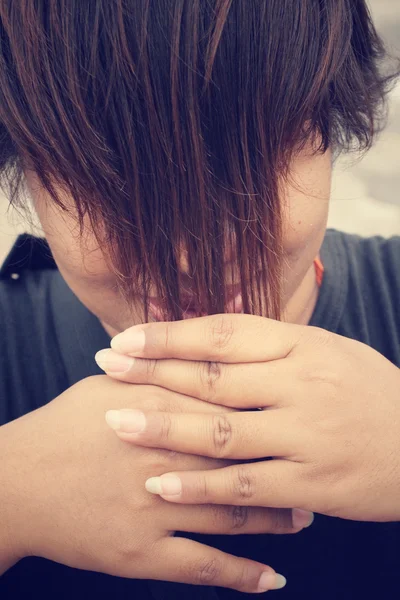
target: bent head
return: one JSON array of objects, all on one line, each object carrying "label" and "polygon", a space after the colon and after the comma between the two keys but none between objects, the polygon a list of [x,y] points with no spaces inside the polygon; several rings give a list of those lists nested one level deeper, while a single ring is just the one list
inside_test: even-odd
[{"label": "bent head", "polygon": [[0,167],[14,202],[21,197],[21,181],[26,183],[59,269],[74,292],[100,319],[115,331],[152,317],[150,298],[157,299],[167,320],[190,316],[234,310],[233,298],[239,293],[245,312],[279,318],[305,280],[320,249],[326,226],[333,156],[351,148],[368,149],[384,121],[385,98],[393,78],[380,72],[384,49],[371,22],[364,0],[325,0],[313,3],[294,3],[290,0],[185,1],[153,2],[146,0],[82,3],[59,0],[41,12],[37,6],[11,1],[0,6],[1,47],[0,52]]}]

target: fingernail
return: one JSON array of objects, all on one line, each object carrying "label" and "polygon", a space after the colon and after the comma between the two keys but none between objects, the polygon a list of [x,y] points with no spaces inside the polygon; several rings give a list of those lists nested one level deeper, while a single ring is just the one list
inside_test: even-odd
[{"label": "fingernail", "polygon": [[133,366],[134,360],[133,358],[119,354],[110,349],[105,349],[98,352],[95,356],[95,360],[98,365],[101,369],[107,373],[117,373],[121,374],[126,372]]},{"label": "fingernail", "polygon": [[274,590],[281,589],[285,586],[287,582],[286,578],[282,575],[269,572],[265,572],[261,575],[258,586],[258,592],[264,592],[270,590]]},{"label": "fingernail", "polygon": [[300,528],[304,528],[309,527],[313,523],[314,519],[314,513],[300,509],[292,509],[292,522],[295,529]]},{"label": "fingernail", "polygon": [[144,430],[146,425],[146,419],[144,413],[138,410],[130,409],[124,409],[120,410],[110,410],[106,412],[105,418],[107,423],[111,429],[125,433],[138,433]]},{"label": "fingernail", "polygon": [[145,484],[145,487],[148,492],[164,496],[168,496],[179,495],[182,490],[182,485],[181,481],[178,476],[168,475],[158,477],[153,477],[148,479]]},{"label": "fingernail", "polygon": [[123,354],[128,353],[139,352],[143,351],[145,344],[145,334],[144,330],[137,330],[133,331],[129,329],[114,337],[111,341],[111,347],[118,352]]}]

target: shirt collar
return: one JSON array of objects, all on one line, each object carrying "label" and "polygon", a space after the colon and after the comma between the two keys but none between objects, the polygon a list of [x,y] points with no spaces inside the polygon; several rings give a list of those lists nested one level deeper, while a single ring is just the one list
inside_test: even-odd
[{"label": "shirt collar", "polygon": [[49,247],[45,239],[32,236],[28,234],[23,234],[18,237],[2,265],[0,269],[0,279],[9,279],[10,277],[17,276],[24,270],[33,270],[56,269],[57,266],[53,258]]}]

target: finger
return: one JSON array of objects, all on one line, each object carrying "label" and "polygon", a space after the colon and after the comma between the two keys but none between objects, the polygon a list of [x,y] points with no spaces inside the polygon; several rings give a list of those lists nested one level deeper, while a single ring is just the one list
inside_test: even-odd
[{"label": "finger", "polygon": [[[216,414],[233,412],[234,409],[222,406],[218,406],[186,395],[175,392],[153,385],[139,385],[127,383],[116,392],[109,394],[109,403],[111,408],[118,408],[117,400],[122,401],[126,407],[137,406],[139,398],[141,405],[152,411],[156,411],[176,413],[184,412],[187,413],[205,413]],[[107,376],[103,376],[111,381]]]},{"label": "finger", "polygon": [[217,362],[164,359],[163,360],[135,358],[119,354],[109,348],[98,352],[95,358],[98,365],[110,376],[121,381],[140,384],[152,384],[215,404],[241,408],[254,408],[286,404],[293,395],[293,382],[294,374],[290,376],[292,368],[289,361],[280,360],[267,363],[263,362],[232,364]]},{"label": "finger", "polygon": [[261,412],[237,412],[226,414],[186,413],[172,413],[123,409],[119,411],[111,410],[106,413],[106,421],[122,440],[142,446],[172,450],[184,453],[216,458],[248,460],[249,459],[271,457],[290,457],[305,444],[300,436],[296,422],[287,410],[269,410]]},{"label": "finger", "polygon": [[[260,593],[272,589],[278,589],[283,588],[286,582],[285,578],[276,574],[272,568],[257,562],[227,554],[221,551],[191,540],[176,537],[163,540],[159,543],[155,558],[159,564],[158,579],[168,581],[207,586],[216,586],[234,589],[242,592],[253,593]],[[154,572],[150,576],[154,580]]]},{"label": "finger", "polygon": [[112,339],[111,346],[117,353],[147,358],[175,358],[187,360],[201,360],[233,363],[271,361],[286,357],[297,343],[306,328],[301,326],[285,323],[252,315],[228,313],[172,322],[149,323],[132,327]]},{"label": "finger", "polygon": [[171,530],[192,533],[215,535],[264,534],[294,534],[311,525],[313,518],[313,513],[297,509],[283,509],[221,505],[202,505],[198,506],[188,505],[183,505],[178,507],[170,506],[171,509],[178,510],[178,514],[171,515]]},{"label": "finger", "polygon": [[278,508],[305,507],[306,497],[299,481],[299,472],[301,465],[278,459],[275,460],[235,465],[208,471],[193,471],[170,473],[148,479],[145,484],[147,491],[159,495],[170,502],[186,504],[211,504],[245,506],[256,506]]}]

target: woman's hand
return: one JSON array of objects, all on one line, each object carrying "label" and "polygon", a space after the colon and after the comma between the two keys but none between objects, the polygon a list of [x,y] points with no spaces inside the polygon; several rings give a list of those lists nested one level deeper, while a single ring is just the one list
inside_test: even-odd
[{"label": "woman's hand", "polygon": [[[348,519],[378,521],[400,520],[400,370],[379,354],[365,345],[315,328],[287,324],[249,315],[226,314],[168,323],[156,323],[134,327],[113,339],[114,350],[142,358],[121,357],[113,351],[107,350],[98,355],[99,364],[113,377],[137,383],[150,383],[213,403],[247,411],[225,414],[174,414],[149,411],[129,413],[126,426],[118,413],[110,413],[109,419],[121,438],[137,445],[164,448],[211,457],[238,460],[242,463],[210,471],[170,472],[147,481],[147,488],[171,502],[187,504],[234,504],[242,506],[295,507]],[[249,459],[262,459],[266,457],[275,459],[248,463]],[[249,412],[255,408],[264,408],[262,412]]]},{"label": "woman's hand", "polygon": [[105,419],[106,411],[120,406],[163,414],[199,412],[203,414],[221,413],[221,409],[192,398],[151,385],[143,386],[129,385],[101,376],[89,378],[75,385],[47,405],[0,428],[1,471],[0,476],[0,568],[6,569],[19,558],[31,555],[40,556],[77,568],[103,572],[124,577],[154,579],[228,587],[248,592],[256,592],[281,586],[284,582],[271,568],[256,562],[236,557],[188,539],[173,537],[174,531],[217,534],[264,533],[293,533],[305,526],[311,515],[295,515],[301,519],[293,526],[292,511],[257,508],[246,510],[223,506],[176,506],[165,502],[145,491],[145,481],[152,475],[159,475],[167,471],[203,470],[227,465],[226,461],[190,456],[174,452],[132,447],[121,443],[107,426]]}]

